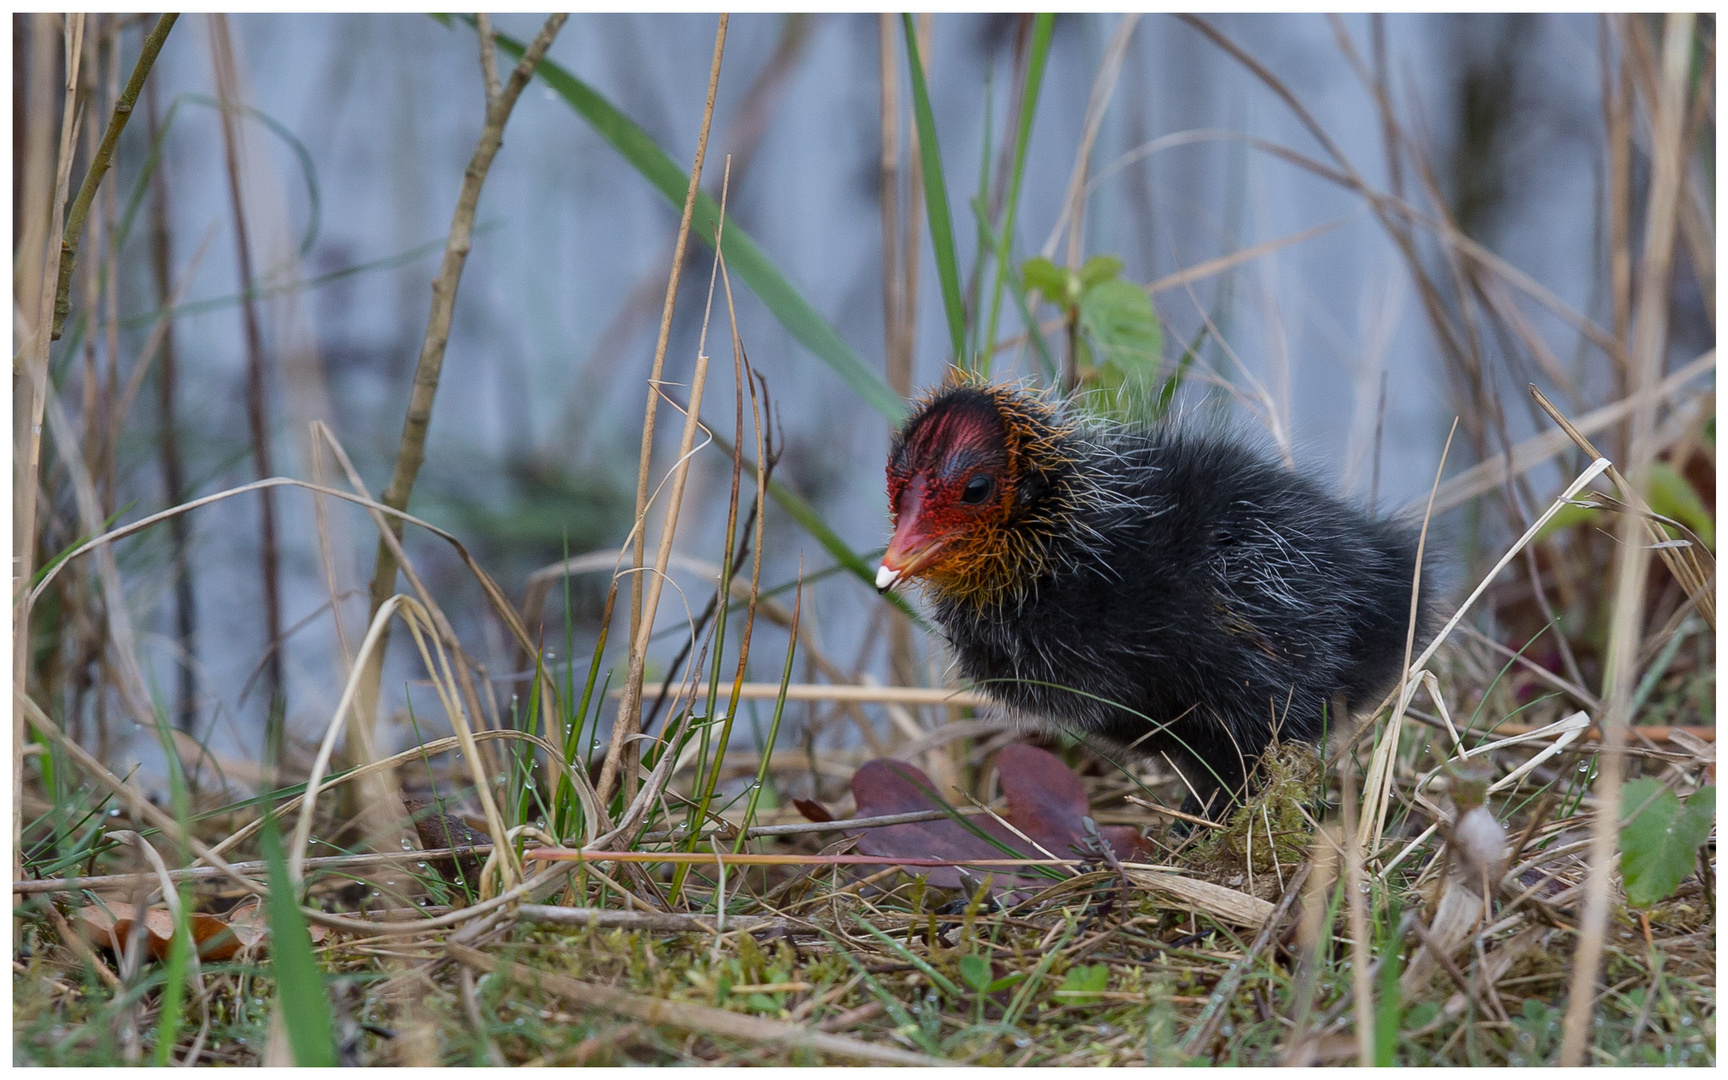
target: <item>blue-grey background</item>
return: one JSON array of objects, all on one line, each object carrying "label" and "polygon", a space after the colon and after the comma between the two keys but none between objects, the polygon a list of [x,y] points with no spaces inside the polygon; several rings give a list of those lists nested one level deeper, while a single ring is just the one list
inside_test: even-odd
[{"label": "blue-grey background", "polygon": [[[515,598],[531,570],[570,554],[619,546],[628,522],[646,385],[678,213],[563,101],[535,82],[518,103],[484,190],[413,510],[463,537]],[[246,99],[299,139],[314,169],[317,232],[304,259],[297,249],[314,223],[314,193],[290,144],[257,122],[244,125],[249,213],[262,276],[281,288],[263,305],[277,471],[310,478],[308,421],[329,421],[376,493],[389,477],[441,245],[484,111],[474,31],[419,16],[232,15]],[[1231,141],[1203,141],[1167,150],[1104,179],[1086,208],[1084,253],[1118,254],[1138,282],[1345,216],[1338,229],[1155,300],[1169,353],[1191,338],[1227,287],[1225,338],[1273,399],[1299,462],[1366,496],[1380,371],[1388,373],[1379,505],[1406,506],[1426,496],[1454,410],[1438,351],[1400,256],[1357,195]],[[1597,16],[1396,16],[1385,23],[1393,89],[1464,229],[1578,309],[1602,321],[1603,172]],[[717,196],[726,154],[735,155],[728,211],[862,358],[883,362],[878,27],[874,15],[732,17],[704,181]],[[857,551],[878,547],[886,537],[882,469],[889,429],[734,280],[741,337],[772,390],[787,447],[780,472]],[[1096,177],[1132,147],[1174,132],[1212,128],[1248,132],[1323,158],[1320,147],[1275,94],[1194,30],[1163,14],[1139,22],[1090,162]],[[683,167],[693,158],[713,42],[714,16],[573,14],[549,53],[639,123]],[[198,732],[230,758],[257,760],[264,702],[238,695],[262,656],[255,503],[241,498],[196,513]],[[1009,103],[1014,23],[1009,17],[936,16],[929,77],[964,266],[975,243],[968,213],[987,121],[999,140]],[[1291,88],[1376,188],[1389,185],[1379,115],[1322,16],[1212,16]],[[228,304],[179,320],[182,427],[197,495],[249,480],[240,311]],[[1041,248],[1061,208],[1095,72],[1119,16],[1060,16],[1033,133],[1015,246],[1021,259]],[[232,223],[216,112],[189,100],[179,107],[165,153],[179,276],[209,234],[186,293],[193,302],[237,291]],[[806,594],[805,617],[834,661],[888,679],[871,590],[835,574]],[[297,629],[286,647],[290,733],[303,742],[321,737],[342,688],[334,634],[325,614]],[[408,547],[474,653],[500,672],[513,666],[504,637],[466,573],[442,542],[410,531]],[[148,669],[165,698],[173,685],[172,599],[162,535],[123,551]],[[285,626],[301,624],[327,599],[308,496],[281,492]],[[724,521],[728,461],[712,447],[697,457],[676,550],[714,562]],[[206,17],[184,16],[157,64],[159,104],[214,91]],[[361,513],[331,509],[347,627],[360,640],[375,536]],[[153,400],[141,400],[128,431],[126,480],[136,516],[162,507]],[[685,272],[665,368],[672,384],[690,379],[710,262],[704,247]],[[948,337],[927,236],[922,240],[915,383],[939,379]],[[771,506],[763,578],[773,585],[830,563],[820,547]],[[1559,358],[1576,364],[1593,403],[1607,391],[1606,367],[1565,325],[1528,303],[1523,308]],[[400,633],[385,679],[394,710],[410,695],[424,731],[446,726]],[[730,348],[717,315],[705,419],[731,436]],[[124,256],[123,315],[155,308],[141,230]],[[579,579],[572,592],[577,656],[587,658],[605,575]],[[673,628],[710,588],[683,572],[661,602],[660,625]],[[777,678],[785,635],[759,628],[753,675]],[[146,142],[137,122],[121,147],[121,190],[135,180]],[[656,476],[675,456],[678,415],[662,409]],[[547,646],[563,656],[562,601],[547,606]],[[1697,354],[1697,323],[1677,320],[1674,353]],[[497,16],[499,30],[526,40],[540,17]],[[1359,50],[1368,53],[1368,18],[1344,17]],[[1534,430],[1524,407],[1509,407],[1514,438]],[[383,736],[388,747],[411,737],[399,723]],[[905,45],[895,37],[905,110]],[[1559,472],[1535,474],[1547,493]],[[1447,472],[1471,463],[1464,446]]]}]

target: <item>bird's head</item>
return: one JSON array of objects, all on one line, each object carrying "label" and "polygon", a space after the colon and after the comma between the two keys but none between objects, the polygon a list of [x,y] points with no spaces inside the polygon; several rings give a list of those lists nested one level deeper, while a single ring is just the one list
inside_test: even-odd
[{"label": "bird's head", "polygon": [[1025,390],[964,380],[950,383],[923,400],[894,440],[887,468],[887,493],[894,531],[875,580],[882,593],[911,578],[924,578],[946,593],[975,598],[993,597],[1010,590],[1039,563],[1036,525],[1044,518],[1037,507],[1050,496],[1070,461],[1065,449],[1068,431],[1044,396]]}]

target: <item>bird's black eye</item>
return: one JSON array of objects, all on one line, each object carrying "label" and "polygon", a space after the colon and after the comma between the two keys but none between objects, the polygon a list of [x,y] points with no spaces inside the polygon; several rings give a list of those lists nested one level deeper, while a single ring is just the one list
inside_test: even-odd
[{"label": "bird's black eye", "polygon": [[994,485],[993,480],[988,475],[980,474],[972,477],[967,483],[961,494],[961,502],[968,504],[978,504],[984,502],[992,492]]}]

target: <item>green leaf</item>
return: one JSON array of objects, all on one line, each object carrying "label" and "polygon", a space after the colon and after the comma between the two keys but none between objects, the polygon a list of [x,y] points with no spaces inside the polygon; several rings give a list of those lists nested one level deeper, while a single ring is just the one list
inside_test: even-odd
[{"label": "green leaf", "polygon": [[1420,1002],[1410,1005],[1404,1012],[1404,1026],[1409,1029],[1419,1029],[1425,1027],[1439,1016],[1441,1005],[1437,1002]]},{"label": "green leaf", "polygon": [[269,890],[268,905],[271,959],[268,966],[276,982],[277,1007],[284,1010],[284,1020],[296,1066],[334,1067],[337,1063],[333,1039],[329,1002],[303,915],[300,911],[286,865],[273,814],[267,814],[259,838],[267,866]]},{"label": "green leaf", "polygon": [[984,988],[985,993],[996,993],[1013,987],[1028,977],[1028,972],[1014,972],[993,981]]},{"label": "green leaf", "polygon": [[991,964],[987,958],[975,953],[962,956],[958,963],[960,975],[964,981],[976,991],[980,993],[986,992],[991,984]]},{"label": "green leaf", "polygon": [[1704,506],[1695,487],[1664,461],[1655,461],[1650,464],[1648,501],[1652,511],[1680,522],[1690,528],[1706,546],[1713,551],[1715,546],[1713,514]]},{"label": "green leaf", "polygon": [[1693,868],[1696,849],[1707,840],[1715,819],[1715,787],[1700,788],[1682,807],[1675,794],[1655,779],[1641,778],[1627,783],[1622,787],[1621,866],[1630,905],[1643,908],[1669,897]]},{"label": "green leaf", "polygon": [[1099,355],[1099,366],[1112,363],[1125,376],[1155,373],[1159,365],[1162,346],[1161,330],[1149,298],[1144,291],[1131,283],[1119,280],[1106,280],[1087,289],[1080,300],[1080,324]]},{"label": "green leaf", "polygon": [[[865,364],[824,318],[813,309],[737,223],[728,220],[720,247],[730,270],[742,279],[791,335],[825,363],[866,403],[894,423],[905,417],[906,405],[877,372]],[[682,210],[690,177],[642,129],[588,85],[550,59],[542,59],[535,76],[567,102],[651,184],[676,208]],[[692,233],[712,247],[720,209],[711,196],[699,192],[692,221]],[[523,56],[523,44],[501,33],[496,37],[499,48],[516,60]]]},{"label": "green leaf", "polygon": [[1067,307],[1079,299],[1078,280],[1071,272],[1054,264],[1051,260],[1042,256],[1035,256],[1022,263],[1020,273],[1027,290],[1037,289],[1046,299]]},{"label": "green leaf", "polygon": [[1054,994],[1065,1004],[1082,1005],[1092,1004],[1098,1000],[1098,994],[1108,988],[1110,972],[1107,964],[1079,965],[1069,970],[1064,981]]},{"label": "green leaf", "polygon": [[916,123],[919,137],[927,218],[956,364],[965,367],[965,317],[952,224],[935,123],[911,14],[903,14]]},{"label": "green leaf", "polygon": [[781,1009],[781,1005],[771,997],[765,994],[757,993],[752,993],[745,1000],[746,1008],[751,1012],[764,1015],[777,1015]]},{"label": "green leaf", "polygon": [[1116,278],[1124,267],[1123,261],[1113,256],[1099,255],[1088,259],[1078,273],[1082,289],[1088,289]]}]

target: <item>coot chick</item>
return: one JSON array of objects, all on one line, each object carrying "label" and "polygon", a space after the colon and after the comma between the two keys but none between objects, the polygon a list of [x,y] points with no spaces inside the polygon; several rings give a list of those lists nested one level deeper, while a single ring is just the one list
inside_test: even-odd
[{"label": "coot chick", "polygon": [[[1414,524],[1368,514],[1238,439],[1169,423],[1142,427],[1090,419],[1047,394],[959,377],[925,397],[893,441],[886,473],[894,532],[876,577],[879,591],[916,578],[928,585],[935,620],[951,644],[964,675],[1017,714],[1145,753],[1169,755],[1192,789],[1188,808],[1216,815],[1243,793],[1254,764],[1274,738],[1316,742],[1352,711],[1374,707],[1393,683],[1403,662],[1418,538]],[[1430,575],[1425,573],[1417,626],[1428,626]]]}]

